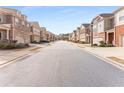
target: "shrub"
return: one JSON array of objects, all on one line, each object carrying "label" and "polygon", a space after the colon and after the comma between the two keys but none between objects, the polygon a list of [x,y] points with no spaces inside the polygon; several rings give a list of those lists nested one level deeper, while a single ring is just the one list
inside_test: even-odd
[{"label": "shrub", "polygon": [[19,43],[15,45],[15,48],[24,48],[25,46],[25,44],[21,43]]},{"label": "shrub", "polygon": [[35,41],[30,42],[36,44],[39,42]]},{"label": "shrub", "polygon": [[107,47],[114,47],[114,45],[112,44],[107,44]]},{"label": "shrub", "polygon": [[14,49],[15,47],[15,45],[14,44],[4,43],[0,43],[0,48],[3,49]]},{"label": "shrub", "polygon": [[0,48],[3,49],[13,49],[24,48],[29,47],[29,44],[17,43],[18,44],[12,43],[1,43],[0,41]]},{"label": "shrub", "polygon": [[102,47],[106,47],[108,45],[103,41],[98,42],[101,44],[98,46]]},{"label": "shrub", "polygon": [[94,44],[92,45],[93,47],[98,46],[98,44]]},{"label": "shrub", "polygon": [[30,45],[29,44],[25,44],[25,47],[30,47]]}]

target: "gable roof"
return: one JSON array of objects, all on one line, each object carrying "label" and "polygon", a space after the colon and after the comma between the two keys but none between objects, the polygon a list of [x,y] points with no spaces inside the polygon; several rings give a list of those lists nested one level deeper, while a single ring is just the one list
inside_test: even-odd
[{"label": "gable roof", "polygon": [[124,9],[124,6],[119,8],[116,10],[112,12],[115,13],[116,13]]},{"label": "gable roof", "polygon": [[100,17],[101,17],[105,18],[114,16],[114,13],[103,13],[98,15],[94,18],[93,19],[91,23],[95,20],[99,18]]}]

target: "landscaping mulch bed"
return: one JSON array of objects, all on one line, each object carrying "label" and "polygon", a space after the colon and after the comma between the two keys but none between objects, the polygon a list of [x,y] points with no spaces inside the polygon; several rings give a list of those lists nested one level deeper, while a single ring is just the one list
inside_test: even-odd
[{"label": "landscaping mulch bed", "polygon": [[106,57],[108,58],[119,63],[124,64],[124,60],[116,57],[111,56],[113,57]]},{"label": "landscaping mulch bed", "polygon": [[37,47],[29,50],[31,51],[35,51],[43,47]]}]

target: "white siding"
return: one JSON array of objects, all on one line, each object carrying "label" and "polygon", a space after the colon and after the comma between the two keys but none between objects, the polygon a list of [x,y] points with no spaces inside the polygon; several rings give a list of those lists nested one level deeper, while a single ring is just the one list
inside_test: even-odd
[{"label": "white siding", "polygon": [[101,20],[98,24],[98,32],[104,32],[104,19],[102,22]]},{"label": "white siding", "polygon": [[3,15],[0,15],[0,23],[4,22],[3,21]]},{"label": "white siding", "polygon": [[[124,23],[124,10],[122,10],[120,11],[115,14],[115,25],[118,26],[119,25],[123,25]],[[120,19],[121,19],[121,20],[120,21]]]}]

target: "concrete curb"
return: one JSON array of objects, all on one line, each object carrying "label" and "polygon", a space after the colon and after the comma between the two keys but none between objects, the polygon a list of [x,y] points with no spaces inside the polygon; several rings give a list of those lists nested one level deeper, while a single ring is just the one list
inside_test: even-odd
[{"label": "concrete curb", "polygon": [[[0,63],[0,68],[4,67],[12,63],[22,59],[29,56],[32,56],[30,55],[40,52],[35,50],[35,51],[30,51],[32,49],[37,48],[39,46],[35,46],[33,47],[28,49],[28,51],[29,51],[31,52],[29,53],[24,54],[12,59],[1,64]],[[40,50],[42,48],[46,48],[46,46],[44,47],[42,47],[37,50]],[[25,50],[24,48],[23,52]],[[48,46],[47,45],[47,47],[48,47]]]},{"label": "concrete curb", "polygon": [[30,55],[27,54],[23,54],[25,55],[22,55],[13,59],[10,60],[5,62],[6,63],[0,64],[0,68],[4,67],[10,64],[19,60],[28,56]]},{"label": "concrete curb", "polygon": [[100,56],[99,55],[85,49],[86,48],[83,49],[82,47],[78,46],[79,47],[90,54],[108,63],[113,65],[122,70],[124,70],[124,65],[122,64],[107,58]]}]

